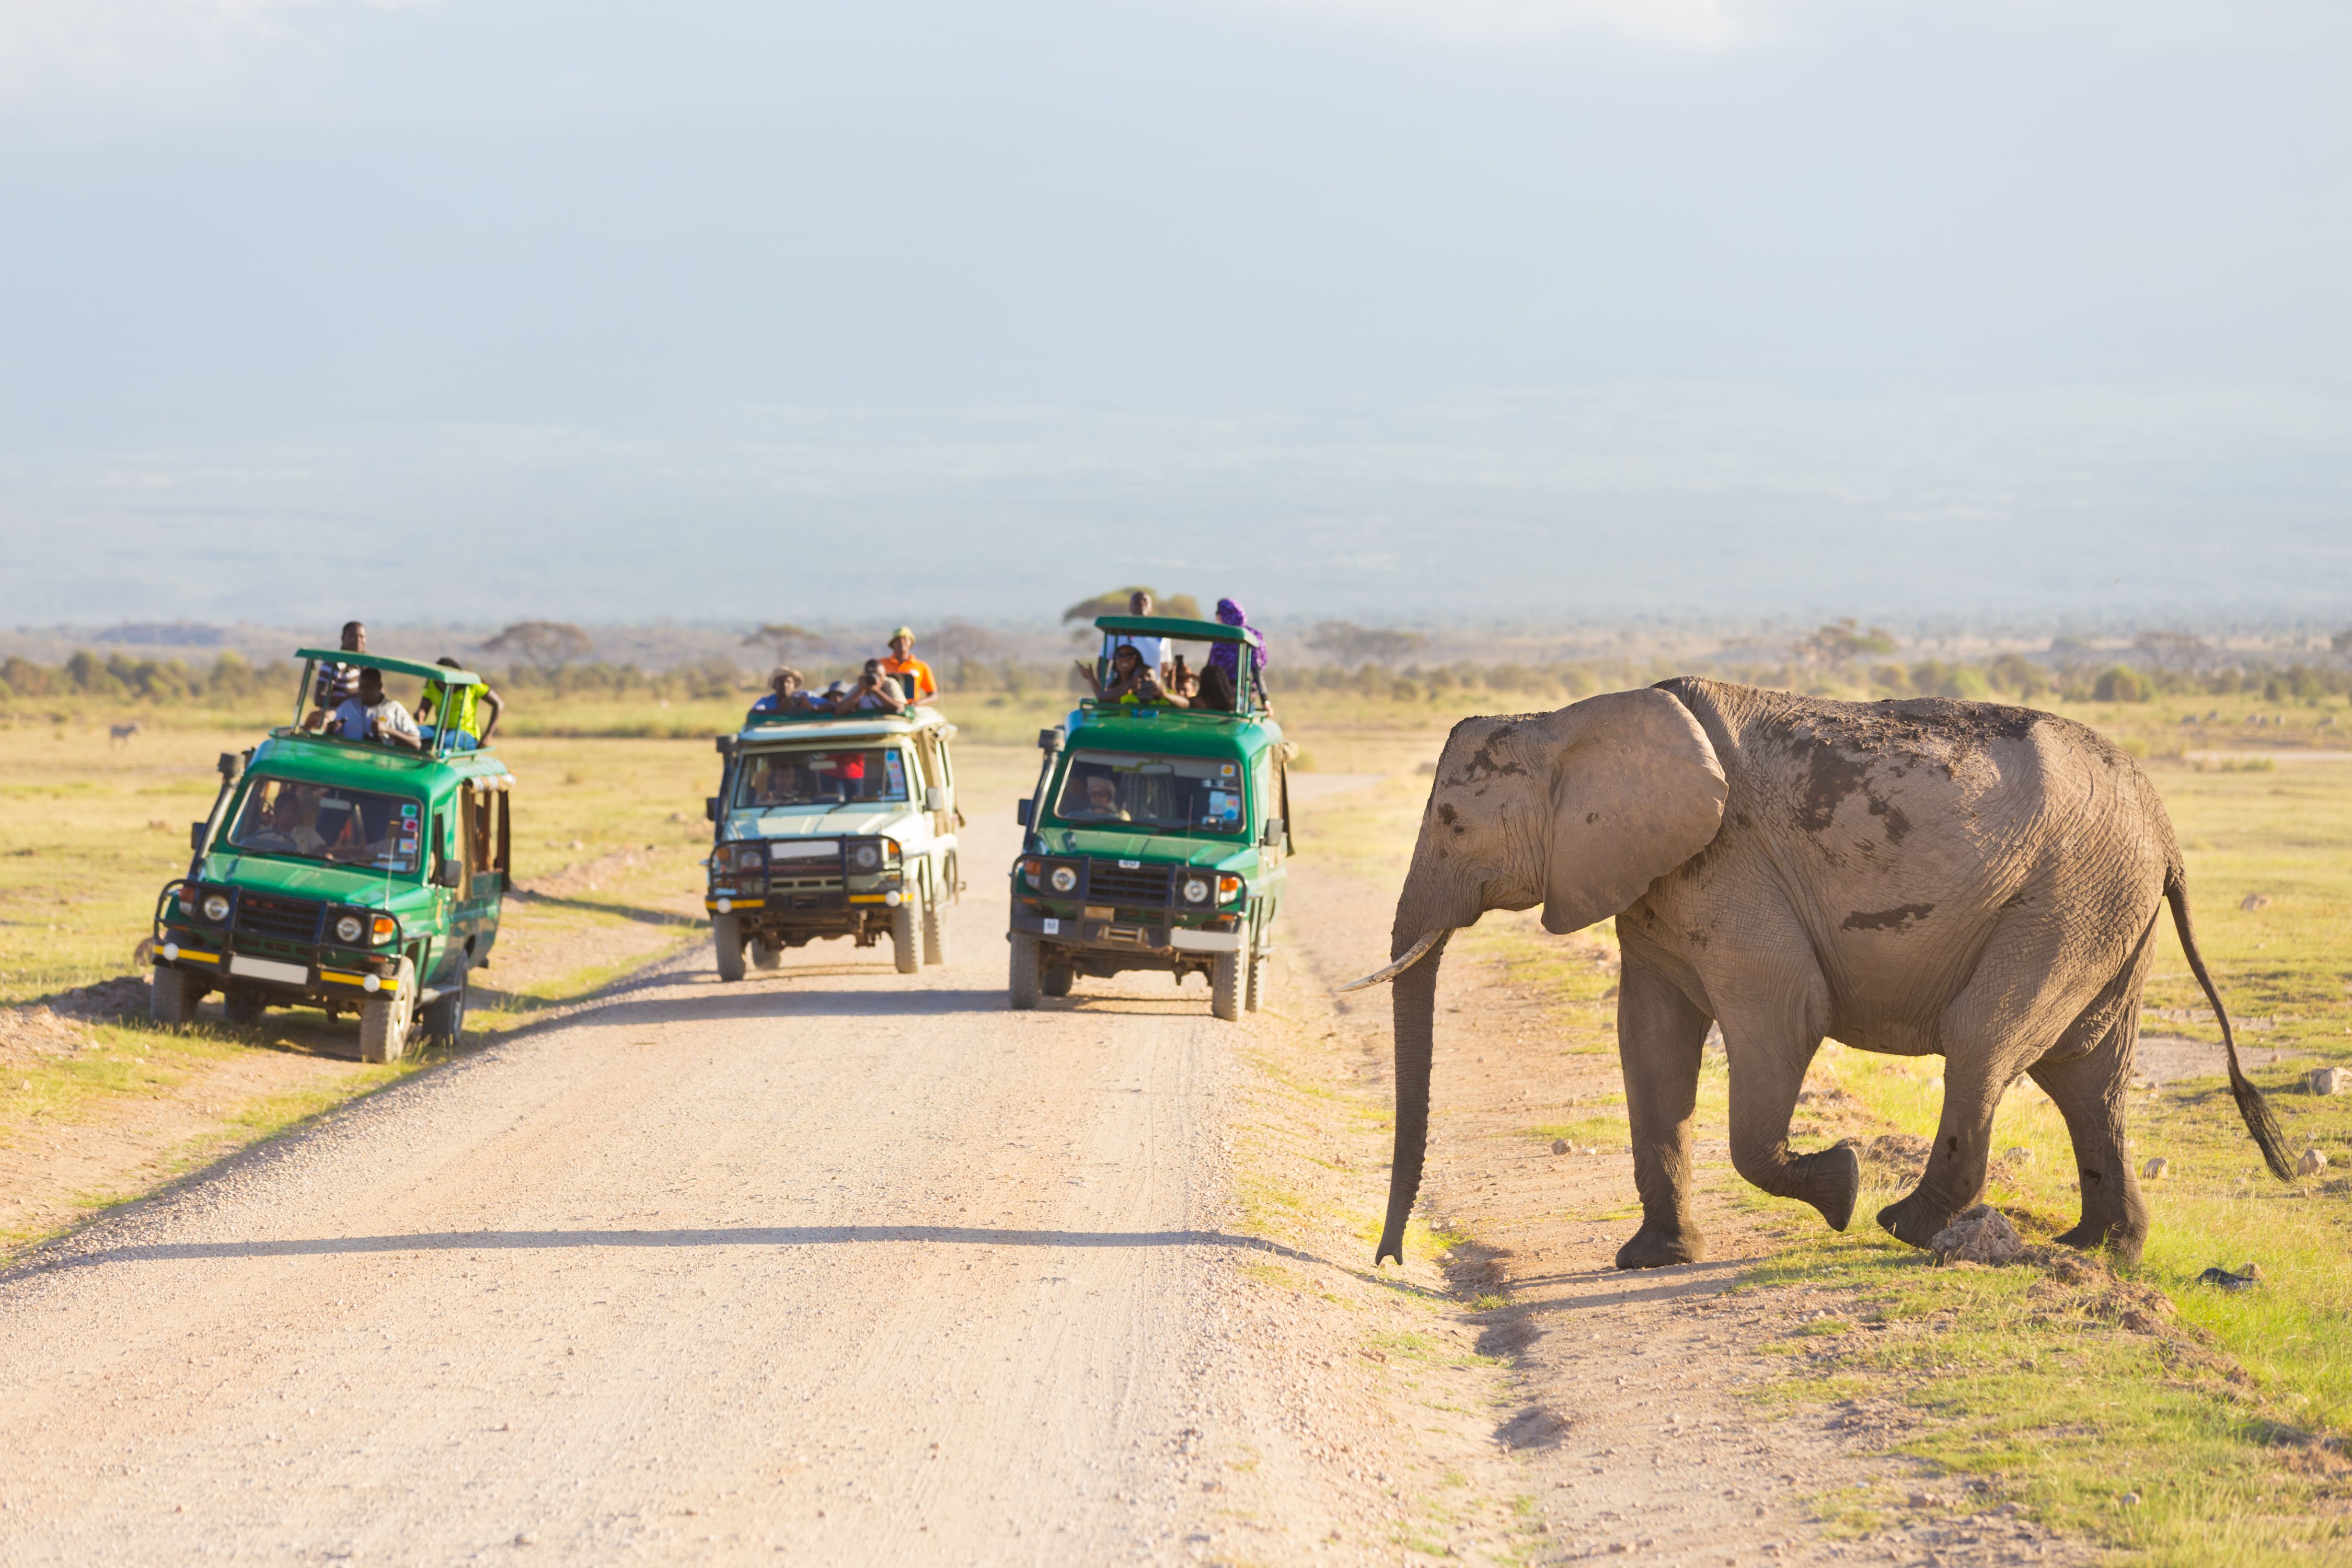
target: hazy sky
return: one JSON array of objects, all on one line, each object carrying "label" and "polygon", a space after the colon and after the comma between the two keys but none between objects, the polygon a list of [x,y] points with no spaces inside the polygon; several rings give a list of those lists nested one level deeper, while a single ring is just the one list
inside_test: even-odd
[{"label": "hazy sky", "polygon": [[1052,613],[1083,592],[1125,579],[1379,618],[1630,612],[2352,615],[2352,6],[2152,0],[1287,0],[621,5],[585,0],[0,0],[0,622],[300,616],[312,602],[383,619]]}]

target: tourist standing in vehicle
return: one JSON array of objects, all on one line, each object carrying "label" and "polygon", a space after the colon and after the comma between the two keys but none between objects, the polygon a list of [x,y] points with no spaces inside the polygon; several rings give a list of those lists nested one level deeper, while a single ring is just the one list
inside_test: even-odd
[{"label": "tourist standing in vehicle", "polygon": [[880,658],[867,660],[856,684],[835,701],[834,710],[836,714],[879,711],[899,713],[912,706],[903,695],[900,683],[882,673]]},{"label": "tourist standing in vehicle", "polygon": [[422,740],[415,724],[403,706],[384,694],[381,671],[372,667],[360,670],[357,694],[340,704],[331,715],[321,710],[314,710],[306,721],[306,729],[326,724],[327,733],[347,741],[374,742],[412,750],[421,749]]},{"label": "tourist standing in vehicle", "polygon": [[756,701],[748,711],[747,717],[776,713],[794,713],[818,710],[829,706],[825,700],[804,689],[802,673],[790,666],[779,666],[771,674],[769,693]]},{"label": "tourist standing in vehicle", "polygon": [[1212,649],[1203,671],[1217,670],[1234,695],[1226,705],[1237,698],[1241,685],[1242,658],[1248,658],[1252,686],[1256,689],[1260,703],[1272,710],[1265,698],[1264,680],[1266,660],[1262,634],[1247,622],[1244,609],[1230,598],[1220,598],[1215,608],[1216,620],[1224,625],[1241,628],[1259,636],[1258,643],[1218,642]]},{"label": "tourist standing in vehicle", "polygon": [[[1158,637],[1117,634],[1118,642],[1132,646],[1147,666],[1163,685],[1171,679],[1171,645],[1169,639]],[[1148,590],[1137,590],[1130,594],[1129,613],[1135,616],[1149,616],[1154,614],[1155,601]]]},{"label": "tourist standing in vehicle", "polygon": [[[357,694],[360,673],[358,667],[339,662],[323,662],[319,666],[313,698],[314,708],[331,713]],[[352,621],[345,624],[341,630],[340,647],[342,651],[364,653],[366,649],[366,631],[362,623]]]},{"label": "tourist standing in vehicle", "polygon": [[1123,642],[1113,651],[1111,679],[1101,686],[1099,699],[1103,702],[1138,704],[1162,704],[1181,708],[1190,706],[1186,699],[1169,690],[1161,682],[1158,670],[1148,663],[1132,643]]},{"label": "tourist standing in vehicle", "polygon": [[[428,681],[420,700],[416,719],[422,738],[430,745],[445,727],[451,731],[442,748],[451,752],[473,751],[488,742],[504,709],[501,697],[484,684],[452,688]],[[456,669],[463,668],[452,658],[445,656],[436,661],[439,667]]]},{"label": "tourist standing in vehicle", "polygon": [[890,654],[879,661],[880,671],[899,684],[909,706],[928,704],[936,699],[939,689],[933,671],[926,662],[913,657],[915,636],[910,627],[902,626],[894,631],[888,644]]}]

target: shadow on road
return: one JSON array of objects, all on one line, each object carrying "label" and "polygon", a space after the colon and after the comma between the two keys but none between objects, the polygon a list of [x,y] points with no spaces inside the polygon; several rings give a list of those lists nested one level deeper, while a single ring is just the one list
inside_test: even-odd
[{"label": "shadow on road", "polygon": [[1259,1238],[1220,1232],[1192,1230],[1130,1232],[1040,1231],[931,1226],[809,1226],[680,1229],[551,1231],[499,1231],[289,1239],[278,1241],[176,1243],[114,1247],[56,1260],[51,1268],[84,1268],[105,1264],[430,1251],[529,1250],[599,1247],[787,1247],[905,1242],[1002,1247],[1099,1248],[1223,1247],[1272,1254],[1302,1262],[1324,1262],[1318,1257]]}]

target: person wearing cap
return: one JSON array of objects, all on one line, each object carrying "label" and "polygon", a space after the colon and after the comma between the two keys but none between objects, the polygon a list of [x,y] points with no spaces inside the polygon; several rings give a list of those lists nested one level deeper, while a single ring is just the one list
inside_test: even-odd
[{"label": "person wearing cap", "polygon": [[895,630],[889,640],[890,655],[877,661],[883,675],[897,679],[910,705],[925,704],[935,699],[939,689],[932,670],[927,663],[913,657],[915,636],[910,627],[902,626]]}]

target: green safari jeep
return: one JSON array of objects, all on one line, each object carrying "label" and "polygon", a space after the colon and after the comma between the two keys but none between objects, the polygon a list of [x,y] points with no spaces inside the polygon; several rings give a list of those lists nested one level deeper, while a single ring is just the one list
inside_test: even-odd
[{"label": "green safari jeep", "polygon": [[[1044,759],[1037,791],[1016,809],[1028,838],[1011,872],[1010,1004],[1019,1010],[1069,994],[1077,975],[1106,977],[1134,969],[1206,976],[1213,1016],[1231,1022],[1262,1000],[1289,847],[1286,765],[1292,752],[1255,687],[1245,647],[1232,712],[1150,703],[1084,701],[1063,727],[1040,733]],[[1220,624],[1173,617],[1105,616],[1094,624],[1110,637],[1253,644],[1255,634]]]},{"label": "green safari jeep", "polygon": [[413,750],[308,731],[299,727],[319,663],[328,660],[457,688],[481,683],[473,672],[345,650],[300,649],[306,666],[294,725],[274,730],[256,749],[220,757],[221,787],[208,818],[193,826],[189,872],[163,888],[154,916],[151,1016],[165,1026],[190,1023],[203,996],[218,991],[231,1023],[251,1022],[270,1005],[311,1005],[358,1016],[362,1060],[385,1063],[402,1057],[413,1033],[454,1043],[464,1028],[469,970],[489,960],[509,876],[510,773],[490,751],[467,750],[454,727]]}]

